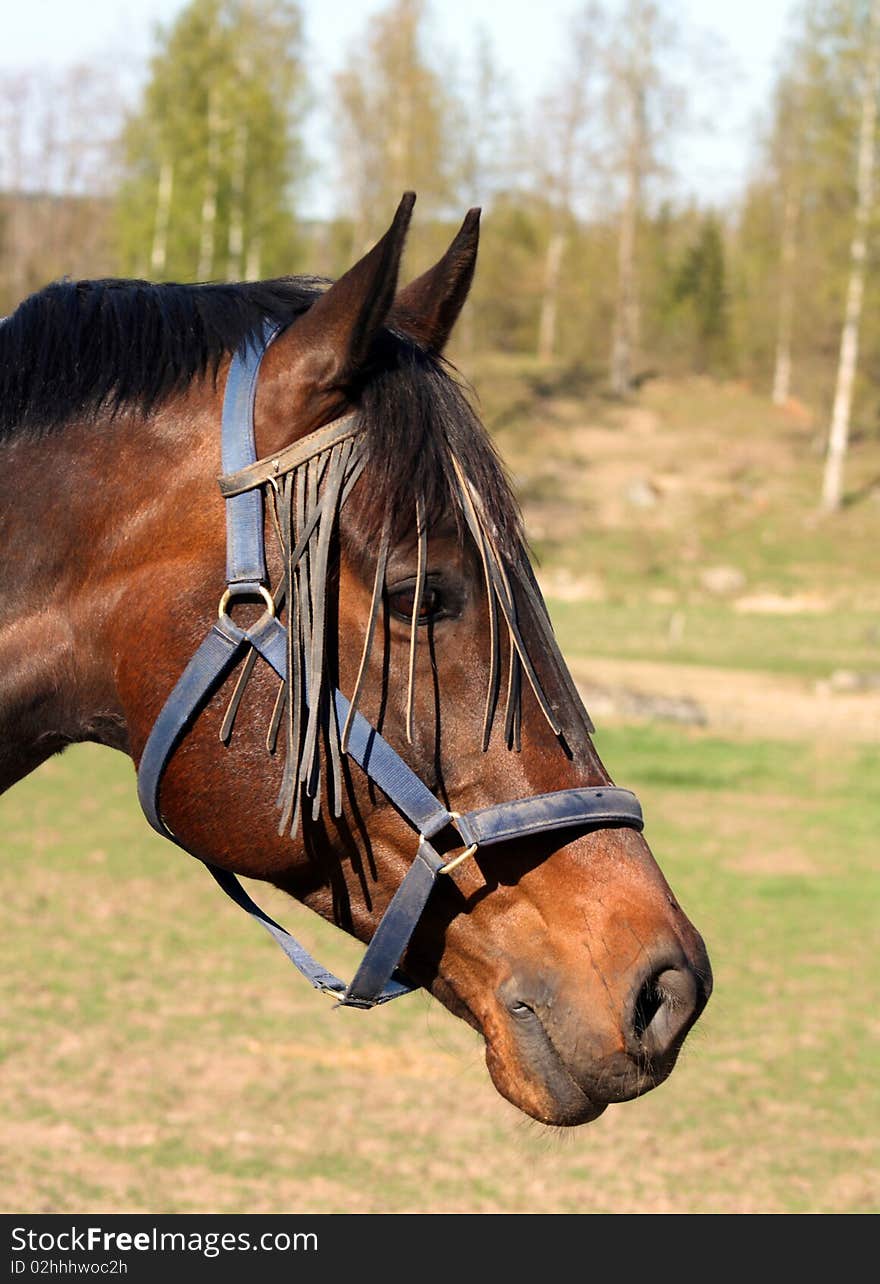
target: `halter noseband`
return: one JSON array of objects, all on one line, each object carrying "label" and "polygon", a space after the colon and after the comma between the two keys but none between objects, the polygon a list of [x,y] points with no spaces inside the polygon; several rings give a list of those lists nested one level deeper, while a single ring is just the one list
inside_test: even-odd
[{"label": "halter noseband", "polygon": [[[416,855],[378,925],[353,978],[348,985],[325,969],[282,927],[260,909],[231,872],[203,861],[222,889],[271,933],[294,965],[315,988],[331,993],[341,1005],[369,1008],[418,988],[397,969],[437,879],[484,846],[557,829],[643,828],[641,807],[631,791],[611,786],[568,789],[515,800],[461,814],[447,809],[368,721],[335,689],[331,695],[339,725],[347,725],[346,751],[419,834]],[[284,681],[287,671],[286,627],[277,619],[266,568],[262,486],[361,431],[356,416],[349,414],[266,459],[257,460],[254,431],[254,403],[261,360],[280,327],[267,326],[230,360],[222,417],[222,493],[225,499],[227,524],[227,585],[217,618],[167,699],[149,735],[138,768],[138,798],[149,822],[160,835],[183,846],[163,820],[158,803],[161,778],[174,750],[203,707],[248,652],[256,652]],[[236,598],[262,596],[267,609],[255,624],[242,630],[230,619],[229,608]],[[445,860],[430,841],[450,827],[456,830],[466,850]]]}]

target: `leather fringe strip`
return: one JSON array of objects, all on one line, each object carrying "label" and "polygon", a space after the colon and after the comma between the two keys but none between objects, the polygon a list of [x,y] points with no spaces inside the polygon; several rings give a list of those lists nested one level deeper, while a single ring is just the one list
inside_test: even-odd
[{"label": "leather fringe strip", "polygon": [[[344,797],[343,759],[368,670],[385,589],[390,547],[390,517],[386,517],[379,541],[370,605],[358,671],[344,728],[339,727],[332,695],[335,676],[327,672],[328,573],[339,515],[364,468],[364,449],[356,437],[348,437],[264,484],[272,522],[282,555],[283,574],[273,594],[277,616],[286,611],[287,679],[280,685],[266,736],[267,751],[274,753],[284,726],[285,760],[278,797],[279,833],[295,837],[301,824],[304,799],[311,800],[311,817],[318,819],[324,797],[333,817],[341,816]],[[506,631],[508,657],[504,711],[504,736],[507,747],[519,752],[521,741],[523,676],[553,732],[562,738],[561,724],[544,691],[521,635],[518,601],[510,579],[519,587],[519,600],[536,619],[544,650],[566,673],[539,590],[528,567],[508,566],[479,498],[455,457],[453,493],[478,552],[483,575],[488,615],[489,669],[481,739],[482,751],[488,750],[501,696],[501,636]],[[423,498],[416,496],[414,518],[417,560],[407,671],[405,735],[413,743],[419,619],[427,580],[428,529]],[[221,737],[227,744],[258,655],[251,650],[242,665],[221,725]],[[566,688],[583,707],[569,678]]]}]

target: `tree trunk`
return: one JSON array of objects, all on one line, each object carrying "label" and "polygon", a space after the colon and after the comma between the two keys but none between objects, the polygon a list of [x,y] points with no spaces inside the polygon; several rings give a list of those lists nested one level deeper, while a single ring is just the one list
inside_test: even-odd
[{"label": "tree trunk", "polygon": [[797,227],[799,202],[793,181],[789,186],[784,202],[781,232],[780,275],[780,286],[777,322],[777,340],[772,395],[773,405],[782,406],[789,400],[791,384],[791,349],[794,306],[795,265],[797,244]]},{"label": "tree trunk", "polygon": [[559,281],[566,240],[564,232],[555,229],[551,234],[548,244],[545,262],[544,284],[539,321],[538,356],[541,361],[549,361],[553,357],[556,344],[558,309]]},{"label": "tree trunk", "polygon": [[821,509],[826,512],[836,511],[841,507],[844,464],[848,446],[853,390],[857,363],[867,252],[867,235],[873,200],[874,158],[876,139],[877,97],[880,86],[880,0],[872,0],[869,41],[862,97],[858,152],[855,228],[850,251],[850,271],[836,385],[822,486]]},{"label": "tree trunk", "polygon": [[262,244],[260,237],[253,237],[248,245],[248,249],[244,276],[246,280],[255,281],[261,279],[261,266]]},{"label": "tree trunk", "polygon": [[612,391],[617,395],[626,396],[633,388],[633,364],[638,342],[639,312],[638,295],[637,232],[641,206],[642,183],[648,159],[648,128],[646,98],[649,77],[651,42],[651,11],[642,4],[635,6],[634,19],[637,25],[635,51],[624,82],[628,135],[626,151],[626,193],[619,232],[617,297],[610,370]]},{"label": "tree trunk", "polygon": [[247,138],[247,124],[243,121],[237,125],[235,136],[229,220],[227,270],[226,276],[228,281],[241,280],[242,264],[245,237],[244,232],[244,207],[246,184]]},{"label": "tree trunk", "polygon": [[208,116],[208,135],[207,168],[202,205],[199,251],[196,279],[200,281],[206,281],[212,276],[214,267],[218,176],[220,156],[220,123],[216,103],[216,94],[212,91],[209,97]]},{"label": "tree trunk", "polygon": [[626,396],[633,387],[633,356],[637,342],[638,314],[636,248],[636,232],[640,200],[640,167],[634,160],[629,168],[627,199],[622,213],[618,246],[618,276],[616,309],[611,360],[611,389],[617,395]]},{"label": "tree trunk", "polygon": [[161,277],[166,272],[168,235],[173,187],[173,164],[169,158],[161,161],[158,183],[156,214],[153,239],[150,258],[150,271],[153,278]]},{"label": "tree trunk", "polygon": [[28,289],[27,261],[28,255],[22,242],[23,220],[15,208],[25,189],[24,143],[28,113],[28,92],[24,81],[20,78],[4,88],[7,95],[3,141],[8,154],[4,185],[13,198],[3,228],[4,249],[7,261],[6,272],[11,298],[15,302],[24,297]]}]

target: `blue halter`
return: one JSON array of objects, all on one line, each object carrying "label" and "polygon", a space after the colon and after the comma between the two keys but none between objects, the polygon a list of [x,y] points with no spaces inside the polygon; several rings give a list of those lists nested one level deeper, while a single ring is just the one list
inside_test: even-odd
[{"label": "blue halter", "polygon": [[[346,751],[410,823],[419,838],[415,857],[378,925],[355,974],[348,985],[324,968],[282,927],[261,910],[230,871],[203,862],[224,891],[268,930],[294,965],[315,988],[331,993],[341,1005],[369,1008],[418,988],[397,969],[439,874],[447,873],[481,847],[557,829],[623,827],[643,829],[640,803],[630,791],[612,786],[568,789],[510,801],[461,814],[448,810],[367,720],[357,711],[351,720]],[[211,696],[252,648],[285,680],[287,647],[285,629],[275,616],[265,560],[263,496],[259,486],[267,471],[261,468],[253,487],[227,496],[227,583],[219,615],[168,697],[150,733],[138,767],[138,797],[148,821],[159,834],[183,847],[161,816],[159,794],[162,776],[174,750]],[[254,403],[261,360],[279,330],[269,325],[230,361],[222,417],[222,467],[227,478],[257,463],[254,430]],[[229,606],[237,598],[262,596],[268,609],[255,624],[242,630],[230,619]],[[452,826],[467,850],[446,859],[436,851],[430,840]],[[339,726],[349,717],[349,701],[338,689],[333,694]],[[287,450],[267,464],[269,474],[288,465]],[[298,459],[309,457],[310,437],[297,444]],[[336,436],[346,432],[346,421],[337,421]]]}]

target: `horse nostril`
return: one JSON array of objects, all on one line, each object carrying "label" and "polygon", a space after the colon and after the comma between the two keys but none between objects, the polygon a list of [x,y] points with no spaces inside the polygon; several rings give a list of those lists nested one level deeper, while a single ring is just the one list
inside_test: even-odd
[{"label": "horse nostril", "polygon": [[689,1027],[695,1017],[697,1009],[697,980],[690,968],[667,968],[651,975],[643,984],[636,998],[633,1014],[633,1033],[644,1052],[651,1056],[660,1056],[670,1051]]},{"label": "horse nostril", "polygon": [[633,1019],[633,1032],[637,1040],[641,1042],[646,1031],[650,1026],[664,1000],[658,986],[658,978],[652,976],[643,985],[637,996],[634,1008]]}]

